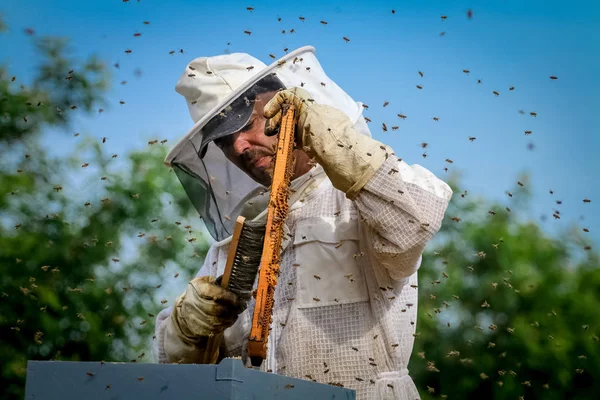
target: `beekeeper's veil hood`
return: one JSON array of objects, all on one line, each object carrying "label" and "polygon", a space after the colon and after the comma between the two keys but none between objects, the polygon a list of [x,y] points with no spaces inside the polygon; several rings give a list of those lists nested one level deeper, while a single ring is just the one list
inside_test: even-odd
[{"label": "beekeeper's veil hood", "polygon": [[306,45],[286,55],[268,67],[259,60],[245,53],[235,53],[209,57],[199,57],[189,63],[176,85],[176,91],[185,97],[190,113],[195,125],[175,146],[166,157],[165,164],[173,168],[190,199],[204,221],[208,230],[216,241],[221,241],[232,234],[236,219],[241,213],[246,202],[267,190],[228,160],[212,140],[237,132],[242,129],[248,121],[253,110],[254,98],[257,94],[277,90],[281,88],[303,87],[317,103],[326,104],[337,108],[347,114],[361,133],[371,136],[362,114],[363,106],[354,101],[325,74],[315,55],[315,48]]}]

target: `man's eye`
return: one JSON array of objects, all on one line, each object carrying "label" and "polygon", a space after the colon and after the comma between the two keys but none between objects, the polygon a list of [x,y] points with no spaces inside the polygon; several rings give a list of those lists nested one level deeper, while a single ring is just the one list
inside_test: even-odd
[{"label": "man's eye", "polygon": [[241,129],[241,132],[246,132],[251,129],[252,129],[253,125],[254,125],[254,121],[252,121],[249,123]]},{"label": "man's eye", "polygon": [[219,138],[214,140],[215,145],[221,149],[222,149],[227,145],[228,141],[228,137],[226,136],[227,137]]}]

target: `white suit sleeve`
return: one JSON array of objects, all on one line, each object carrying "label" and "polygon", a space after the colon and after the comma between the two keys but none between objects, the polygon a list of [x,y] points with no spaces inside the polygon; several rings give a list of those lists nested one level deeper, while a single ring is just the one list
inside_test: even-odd
[{"label": "white suit sleeve", "polygon": [[410,166],[391,154],[375,172],[358,194],[354,200],[360,215],[369,228],[374,256],[388,271],[393,280],[406,280],[419,268],[419,259],[426,245],[439,230],[452,194],[451,188],[444,182],[426,169],[418,165]]}]

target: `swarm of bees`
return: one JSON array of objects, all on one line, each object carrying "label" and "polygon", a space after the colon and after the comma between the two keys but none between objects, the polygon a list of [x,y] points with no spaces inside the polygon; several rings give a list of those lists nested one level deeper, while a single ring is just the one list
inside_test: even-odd
[{"label": "swarm of bees", "polygon": [[[400,131],[396,133],[390,133],[388,127],[388,123],[381,121],[381,132],[391,135],[402,135],[404,130],[399,130],[400,126],[404,127],[408,125],[414,120],[421,118],[426,120],[431,119],[435,124],[429,122],[431,129],[435,129],[435,127],[443,127],[450,119],[448,115],[443,113],[443,110],[426,110],[432,112],[429,116],[421,117],[410,111],[402,108],[407,106],[399,106],[393,98],[388,100],[383,98],[373,100],[378,102],[370,104],[380,104],[386,111],[395,112],[398,119],[402,120],[396,125],[389,124],[392,132]],[[486,85],[482,84],[482,79],[472,79],[471,70],[466,68],[461,71],[462,65],[452,71],[457,80],[468,82],[475,87],[479,89],[484,87],[486,98],[490,98],[494,104],[498,104],[519,94],[522,90],[521,85],[516,82],[519,90],[515,90],[515,86],[512,85],[513,82],[505,82],[495,85],[498,90],[490,90],[495,87],[485,89]],[[454,166],[454,159],[456,160],[456,164],[460,166],[461,158],[456,154],[451,154],[450,149],[444,150],[445,154],[439,159],[439,154],[435,154],[436,149],[435,142],[427,141],[422,140],[430,140],[430,138],[420,138],[418,143],[421,149],[428,149],[422,155],[423,159],[429,157],[426,161],[433,160],[437,160],[442,166],[444,172],[450,172]],[[408,82],[410,86],[409,91],[424,97],[434,89],[434,83],[430,81],[435,71],[422,69],[429,72],[426,78],[423,71],[416,68],[411,71],[411,76],[413,80]],[[519,106],[524,108],[518,112],[524,117],[518,117],[525,119],[533,125],[529,130],[527,125],[518,129],[514,134],[522,140],[523,136],[522,131],[527,136],[534,139],[539,136],[543,136],[543,131],[535,126],[536,121],[544,120],[544,110],[540,110],[540,119],[536,111],[529,111],[529,117],[524,106]],[[518,328],[499,324],[485,322],[480,325],[475,325],[473,329],[480,332],[487,330],[491,332],[505,331],[510,335],[515,337],[521,334],[519,326]],[[336,21],[329,19],[333,23],[330,25],[328,21],[321,19],[317,20],[312,18],[307,19],[302,15],[297,17],[298,20],[293,19],[298,25],[298,32],[312,24],[318,24],[322,26],[322,32],[328,32],[336,27]],[[483,249],[479,249],[472,255],[473,259],[483,259],[491,257],[492,254],[501,253],[503,249],[503,240],[500,238],[493,243],[489,243],[489,247]],[[457,146],[463,146],[471,151],[477,151],[478,146],[483,146],[487,139],[482,132],[480,140],[476,142],[477,137],[465,132],[457,144]],[[441,299],[432,293],[429,297],[430,300],[437,300],[440,306],[426,313],[430,318],[435,318],[436,314],[442,313],[446,308],[450,308],[453,300],[459,300],[458,295],[451,298]],[[499,278],[493,282],[490,282],[487,288],[493,291],[499,291],[503,288],[518,290],[512,287],[510,279],[511,273],[502,279]],[[512,211],[509,207],[504,208],[500,208],[481,212],[482,216],[489,218],[490,221],[495,221]],[[87,200],[81,204],[89,210],[97,205],[110,206],[112,198],[100,196],[96,198]],[[448,350],[445,357],[450,358],[464,365],[472,364],[472,360],[465,358],[465,354],[457,350]],[[340,38],[345,42],[343,51],[348,51],[358,44],[359,38],[351,42],[349,36],[340,36],[345,33],[343,31],[336,34],[336,43],[341,43]],[[194,246],[198,239],[192,235],[193,231],[190,225],[177,221],[176,225],[187,232],[186,240],[190,246]],[[166,299],[161,296],[154,300],[156,308],[147,313],[148,318],[154,318],[158,310],[163,307],[172,302],[172,299]],[[139,230],[135,232],[137,239],[154,243],[163,239],[159,239],[148,230],[144,229],[144,231]],[[431,283],[432,287],[442,284],[453,279],[451,271],[447,272],[442,271]],[[485,299],[475,304],[482,309],[482,311],[492,310],[502,307],[497,302]],[[468,224],[468,217],[463,215],[451,215],[449,217],[453,227],[458,227]],[[32,293],[39,281],[32,277],[27,286],[19,288],[21,294],[30,297]],[[130,43],[137,43],[146,39],[148,35],[137,30],[131,29],[127,34],[131,41],[131,34],[135,39]],[[442,23],[449,33],[448,38],[451,38],[451,25],[455,20],[445,15],[441,15],[436,23]],[[45,265],[38,268],[43,272],[49,275],[60,276],[61,272],[58,267],[50,265]],[[66,290],[70,296],[84,296],[87,290],[85,286],[81,287],[68,287]],[[249,37],[248,41],[260,34],[256,31],[254,35],[252,30],[241,30],[245,27],[241,27],[236,30],[236,37]],[[135,46],[133,44],[134,49],[121,47],[117,50],[122,57],[124,52],[124,54],[132,57],[124,57],[129,60],[136,57],[138,53],[137,48],[134,53]],[[103,288],[106,294],[110,295],[113,290],[123,291],[125,294],[136,289],[128,284],[124,284],[124,287],[114,288]],[[167,144],[167,139],[159,139],[155,138],[147,141],[145,145],[155,148]],[[90,314],[85,312],[73,312],[72,316],[77,319],[82,323],[91,318]],[[321,284],[325,281],[327,276],[325,271],[321,274],[312,274],[313,284]],[[565,218],[566,213],[554,209],[548,214],[553,216],[555,222],[560,223],[561,217]],[[427,224],[411,218],[409,222],[418,228],[424,231],[431,227]],[[38,331],[34,335],[33,339],[36,344],[41,344],[46,340],[44,332]],[[16,221],[11,227],[20,232],[24,229],[27,229],[27,221]],[[397,297],[390,294],[394,289],[390,287],[380,287],[381,291],[386,293],[384,299],[393,300]],[[356,384],[374,384],[375,382],[365,377],[357,376],[354,379]],[[57,113],[76,112],[79,106],[74,104],[62,109],[57,110]],[[265,52],[270,60],[275,60],[279,57],[276,54],[281,50],[281,46],[279,49],[269,49],[270,53]],[[473,262],[473,265],[461,266],[462,270],[475,275],[478,271]],[[328,376],[333,376],[335,370],[325,362],[322,373]],[[502,370],[497,372],[499,377],[510,376],[516,376],[517,372],[510,370]],[[12,332],[17,333],[21,331],[24,321],[22,320],[16,320],[15,326],[11,327]],[[441,265],[447,265],[451,260],[447,255],[437,253]],[[363,347],[348,346],[357,356],[367,352]],[[77,164],[78,168],[88,171],[96,166],[87,162]],[[199,72],[190,66],[190,71],[186,71],[187,75],[190,79],[198,78]],[[482,380],[494,379],[498,377],[491,377],[488,370],[488,374],[481,372],[477,372],[476,376]],[[53,184],[52,190],[57,193],[63,190],[63,183],[67,188],[67,182]],[[506,191],[504,192],[508,197],[507,202],[514,197],[516,199],[519,195],[518,191]],[[324,82],[316,83],[322,90],[327,90],[333,86],[328,80],[328,83]],[[440,371],[432,361],[428,361],[428,371],[439,373]],[[343,242],[333,243],[333,249],[341,252],[345,249]],[[368,353],[365,357],[365,362],[374,367],[378,365],[373,357],[368,357]],[[260,14],[262,10],[255,10],[254,7],[249,6],[245,9],[253,16]],[[393,168],[388,171],[388,175],[393,175],[397,176],[402,175],[401,169],[395,169]],[[499,341],[493,342],[491,341],[486,344],[489,349],[493,349],[501,346]],[[103,136],[100,140],[102,145],[110,146],[112,142],[108,137]],[[103,242],[99,243],[98,246],[113,247],[113,243],[118,243],[115,236],[115,242],[111,241]],[[64,80],[73,81],[74,71],[65,72]],[[98,379],[97,373],[87,371],[84,376],[90,379]],[[132,104],[123,99],[119,99],[119,104],[125,106],[121,109],[127,109]],[[120,258],[116,257],[110,257],[108,262],[112,264],[120,265]],[[355,275],[350,274],[345,276],[349,284],[356,282]],[[532,387],[532,381],[528,380],[519,380],[521,385],[527,387]],[[312,301],[316,303],[322,303],[328,300],[323,297],[313,297]],[[242,67],[251,75],[255,68],[254,64]],[[464,199],[467,195],[467,191],[463,190],[458,197],[459,192],[454,194],[456,198]],[[141,194],[133,192],[128,194],[133,200],[139,200]],[[149,320],[144,319],[135,321],[137,326],[145,326]],[[364,116],[365,123],[370,123],[376,120],[375,125],[380,126],[375,117],[371,120],[368,116]],[[173,56],[177,53],[181,54],[185,53],[183,49],[177,50],[170,50],[168,54]],[[547,85],[556,85],[561,83],[547,82],[548,76],[545,72],[542,76]],[[292,34],[296,32],[295,28],[287,29],[281,31],[282,34]],[[516,181],[516,186],[527,189],[527,182]],[[555,341],[559,339],[558,335],[546,335],[546,338],[551,341]],[[474,77],[481,72],[474,66],[466,64],[466,67],[473,68]],[[31,123],[31,116],[23,115],[23,122],[26,124]],[[428,386],[425,389],[431,394],[436,394],[436,388]],[[389,345],[390,349],[395,350],[401,344],[391,342]],[[564,199],[566,205],[568,203],[566,198],[554,201],[558,207],[562,204]],[[96,284],[96,277],[89,277],[86,281],[90,284]],[[365,254],[361,252],[353,255],[354,259],[361,259]],[[35,33],[32,28],[26,28],[25,33],[32,36]],[[154,218],[149,222],[161,224],[163,220],[159,218]],[[177,272],[169,276],[169,279],[176,279],[181,275]],[[582,374],[586,371],[582,368],[576,368],[575,374]],[[587,205],[592,202],[588,197],[583,197],[583,203]],[[340,210],[331,215],[336,218],[342,218]],[[137,360],[143,359],[147,353],[143,352],[137,356]],[[472,10],[467,10],[467,18],[471,19],[473,15]],[[550,75],[549,78],[552,82],[558,80],[558,76]],[[40,304],[40,312],[47,312],[46,306]],[[362,107],[365,113],[369,110],[369,106],[363,103]],[[590,232],[590,227],[585,227],[581,229],[585,234]],[[534,321],[531,325],[539,329],[540,322]],[[111,181],[107,176],[101,176],[100,181]],[[287,384],[284,389],[292,389],[296,386],[292,384]],[[591,250],[591,245],[585,245],[581,247],[585,250]],[[113,332],[106,332],[106,337],[113,338]],[[329,384],[337,386],[344,386],[337,382],[329,382]],[[89,247],[95,246],[96,242],[92,241],[86,245]],[[32,107],[36,106],[36,103],[32,101],[26,105]],[[306,375],[306,378],[316,382],[312,375]],[[419,357],[426,360],[425,353],[419,353]],[[78,138],[81,134],[78,132],[73,134],[73,138]],[[115,62],[114,67],[119,70],[121,65]],[[136,379],[142,383],[145,378],[141,376]],[[99,108],[97,114],[102,114],[105,109]],[[501,387],[505,384],[500,380],[496,384]],[[143,25],[150,25],[150,21],[142,21]],[[127,80],[121,80],[121,85],[127,85]],[[174,238],[169,237],[165,237],[164,241],[169,241]],[[284,53],[288,53],[289,47],[283,48]],[[161,50],[166,58],[166,51],[169,48]],[[118,154],[112,154],[111,159],[117,158]],[[281,328],[286,326],[285,322],[280,322]],[[111,389],[111,385],[107,384],[105,388],[107,390]],[[446,36],[446,31],[442,31],[439,35]],[[414,338],[418,339],[420,333],[415,333]],[[207,71],[206,75],[212,75],[213,71]],[[11,82],[15,82],[17,78],[12,76]],[[26,153],[25,158],[30,159],[31,155]],[[277,17],[277,22],[281,22],[283,18]],[[391,10],[392,15],[396,15],[396,10]],[[412,289],[417,289],[418,285],[412,285]],[[24,169],[20,169],[16,172],[23,173]],[[554,190],[549,190],[550,195],[554,194]],[[154,287],[157,289],[161,288],[162,284]],[[585,359],[585,355],[581,355],[579,359]],[[389,389],[393,389],[393,385],[388,384]],[[316,162],[313,158],[310,162],[315,164]],[[300,264],[294,264],[294,267],[300,267]],[[339,299],[335,297],[334,301],[338,303]],[[200,257],[195,252],[193,257]],[[250,24],[245,26],[249,28],[253,28]],[[306,71],[310,71],[310,67],[306,67]],[[3,293],[3,298],[9,295]],[[123,0],[124,4],[130,0]],[[446,324],[450,328],[450,321]],[[551,314],[557,315],[553,310]],[[304,82],[299,85],[304,87]],[[426,85],[428,90],[423,90]],[[411,115],[410,120],[406,115]],[[291,301],[295,298],[287,298]],[[131,362],[137,362],[134,358]],[[419,77],[414,74],[415,70]],[[440,39],[438,40],[444,41],[447,39]],[[227,43],[228,47],[232,42]],[[297,60],[293,60],[295,65]],[[421,92],[416,92],[415,88]],[[373,107],[376,111],[378,107]],[[400,163],[403,159],[398,159]],[[407,304],[406,307],[413,306]],[[223,218],[229,218],[227,215]],[[443,394],[440,397],[445,398]],[[500,96],[501,90],[503,94]],[[41,103],[37,103],[39,107]],[[406,311],[405,307],[402,311]],[[376,334],[373,338],[377,338]],[[517,107],[512,112],[515,111]]]}]

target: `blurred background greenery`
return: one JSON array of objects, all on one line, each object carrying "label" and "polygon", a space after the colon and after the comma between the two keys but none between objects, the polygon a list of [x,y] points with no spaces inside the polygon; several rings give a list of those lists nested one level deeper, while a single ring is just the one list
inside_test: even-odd
[{"label": "blurred background greenery", "polygon": [[[116,155],[105,151],[102,141],[83,135],[76,151],[58,158],[49,156],[39,141],[45,128],[72,125],[74,112],[87,113],[101,106],[110,78],[100,59],[77,60],[66,57],[64,38],[32,38],[45,57],[36,80],[28,88],[15,83],[9,70],[0,69],[0,265],[2,269],[0,313],[1,399],[23,398],[27,360],[57,360],[153,362],[151,352],[155,315],[170,304],[200,267],[209,244],[200,220],[173,173],[162,164],[168,148],[163,141],[149,142],[147,149]],[[473,197],[460,188],[460,176],[454,175],[450,181],[455,193],[440,234],[426,251],[419,276],[420,298],[416,343],[409,368],[424,399],[498,398],[591,399],[600,395],[600,274],[598,254],[585,239],[580,228],[574,227],[555,238],[548,237],[536,223],[528,219],[528,184],[512,190],[510,209]]]}]

